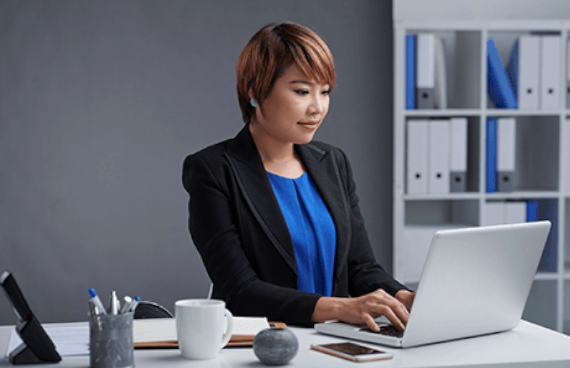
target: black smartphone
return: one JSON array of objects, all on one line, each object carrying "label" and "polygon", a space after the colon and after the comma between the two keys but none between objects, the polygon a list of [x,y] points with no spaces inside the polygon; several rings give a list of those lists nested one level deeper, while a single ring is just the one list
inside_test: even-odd
[{"label": "black smartphone", "polygon": [[311,349],[329,354],[356,362],[360,362],[382,360],[391,359],[393,356],[385,351],[379,350],[350,342],[346,342],[342,343],[336,343],[316,345],[311,345]]}]

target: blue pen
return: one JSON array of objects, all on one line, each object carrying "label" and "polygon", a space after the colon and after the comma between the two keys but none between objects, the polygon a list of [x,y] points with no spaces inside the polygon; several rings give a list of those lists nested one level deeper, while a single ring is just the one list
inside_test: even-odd
[{"label": "blue pen", "polygon": [[101,314],[105,315],[107,314],[105,309],[103,305],[94,288],[89,288],[89,293],[91,297],[89,301],[96,307],[100,315]]},{"label": "blue pen", "polygon": [[135,296],[133,300],[132,300],[130,305],[128,309],[127,308],[127,312],[134,312],[141,298],[139,296]]}]

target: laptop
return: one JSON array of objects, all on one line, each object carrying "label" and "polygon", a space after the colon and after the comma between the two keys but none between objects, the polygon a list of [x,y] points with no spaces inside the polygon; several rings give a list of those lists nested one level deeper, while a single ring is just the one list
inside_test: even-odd
[{"label": "laptop", "polygon": [[401,333],[387,322],[379,322],[383,333],[376,333],[365,327],[334,321],[316,324],[314,328],[321,333],[391,346],[404,348],[499,332],[513,329],[520,322],[532,284],[551,226],[550,220],[517,224],[438,231],[433,237],[405,332]]}]

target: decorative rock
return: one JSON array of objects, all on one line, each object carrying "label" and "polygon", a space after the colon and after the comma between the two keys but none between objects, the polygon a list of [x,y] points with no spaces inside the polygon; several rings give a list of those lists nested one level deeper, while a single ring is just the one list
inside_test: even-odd
[{"label": "decorative rock", "polygon": [[254,339],[253,344],[253,348],[255,355],[259,358],[262,363],[269,365],[285,365],[298,353],[298,341],[295,335],[287,328],[269,328],[259,332]]}]

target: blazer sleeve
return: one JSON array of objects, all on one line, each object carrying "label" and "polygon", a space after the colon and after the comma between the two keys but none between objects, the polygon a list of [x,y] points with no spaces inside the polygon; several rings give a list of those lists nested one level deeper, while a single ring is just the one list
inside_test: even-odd
[{"label": "blazer sleeve", "polygon": [[408,288],[398,282],[377,262],[373,253],[363,218],[359,206],[359,199],[356,193],[356,188],[350,163],[342,150],[337,149],[339,167],[349,202],[351,214],[352,237],[348,259],[349,294],[354,297],[366,294],[379,289],[383,289],[391,295],[395,295],[399,290]]},{"label": "blazer sleeve", "polygon": [[227,171],[224,175],[223,170],[229,170],[228,165],[224,166],[220,159],[213,162],[196,155],[186,157],[183,168],[183,184],[190,196],[189,205],[189,228],[193,241],[199,252],[211,280],[215,286],[215,292],[226,301],[228,308],[235,314],[245,316],[265,316],[270,320],[279,321],[302,326],[313,326],[311,318],[320,295],[308,293],[262,281],[257,275],[248,258],[239,233],[239,214],[238,195],[227,182],[231,176]]}]

